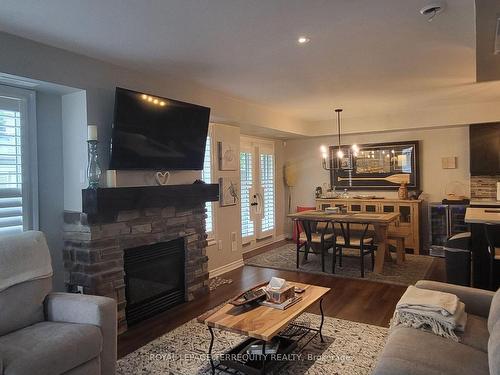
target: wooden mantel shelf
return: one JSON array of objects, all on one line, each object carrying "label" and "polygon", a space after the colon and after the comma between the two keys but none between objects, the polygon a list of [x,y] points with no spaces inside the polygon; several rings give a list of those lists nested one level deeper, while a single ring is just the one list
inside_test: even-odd
[{"label": "wooden mantel shelf", "polygon": [[207,184],[197,183],[195,184],[156,186],[125,187],[109,188],[87,189],[82,189],[82,211],[87,214],[94,215],[108,215],[119,211],[160,207],[165,207],[169,205],[175,205],[203,203],[210,201],[217,201],[219,198],[219,184]]}]

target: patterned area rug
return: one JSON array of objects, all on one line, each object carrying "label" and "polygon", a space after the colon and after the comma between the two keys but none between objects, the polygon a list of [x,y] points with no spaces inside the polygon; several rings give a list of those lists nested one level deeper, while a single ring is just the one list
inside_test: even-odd
[{"label": "patterned area rug", "polygon": [[[406,260],[402,265],[398,265],[394,262],[385,262],[383,274],[376,274],[371,271],[371,259],[369,255],[365,256],[365,279],[375,281],[404,285],[411,285],[415,283],[419,280],[424,279],[432,264],[434,258],[429,256],[406,254]],[[318,274],[354,278],[361,278],[360,273],[360,265],[359,256],[348,257],[344,256],[342,269],[338,265],[338,257],[334,275],[331,274],[332,254],[325,255],[325,273],[321,272],[321,256],[309,253],[307,262],[303,263],[303,254],[301,254],[300,267],[300,271]],[[296,264],[296,245],[290,243],[245,260],[246,265],[286,270],[297,271]],[[356,255],[355,250],[345,249],[343,255]],[[395,253],[391,255],[395,258]]]},{"label": "patterned area rug", "polygon": [[212,291],[223,285],[231,284],[233,281],[232,279],[228,279],[217,276],[212,278],[209,281],[209,290]]},{"label": "patterned area rug", "polygon": [[[348,374],[370,374],[375,365],[377,358],[383,347],[388,333],[388,329],[380,327],[333,318],[325,317],[323,328],[324,343],[320,342],[319,337],[314,338],[303,351],[295,356],[295,360],[284,366],[278,374],[308,374],[312,375],[335,374],[339,375]],[[166,334],[117,361],[117,375],[130,375],[143,374],[160,375],[166,374],[191,375],[203,375],[211,373],[207,355],[210,338],[209,332],[204,324],[199,323],[194,319]],[[245,339],[239,335],[215,329],[214,356],[221,354]],[[314,314],[306,313],[299,318],[301,324],[310,324],[316,328],[320,322],[320,317]]]}]

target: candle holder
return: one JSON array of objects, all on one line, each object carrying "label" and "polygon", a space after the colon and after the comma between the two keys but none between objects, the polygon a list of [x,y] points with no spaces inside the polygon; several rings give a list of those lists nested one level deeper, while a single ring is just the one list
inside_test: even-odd
[{"label": "candle holder", "polygon": [[88,140],[88,157],[87,176],[89,184],[88,188],[93,189],[97,189],[99,186],[100,179],[102,171],[99,165],[98,159],[97,146],[99,142],[96,140]]}]

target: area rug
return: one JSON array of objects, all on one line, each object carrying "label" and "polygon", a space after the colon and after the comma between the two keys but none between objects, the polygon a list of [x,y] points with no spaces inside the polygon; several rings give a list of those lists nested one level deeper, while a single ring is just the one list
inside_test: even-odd
[{"label": "area rug", "polygon": [[231,284],[233,281],[232,279],[228,279],[217,276],[215,277],[214,277],[209,280],[209,290],[212,291],[213,291],[219,287],[225,285]]},{"label": "area rug", "polygon": [[[308,374],[312,375],[335,374],[339,375],[348,374],[370,374],[385,343],[388,332],[387,328],[380,327],[333,318],[325,317],[323,328],[324,343],[320,342],[319,337],[314,338],[301,353],[297,353],[293,361],[281,368],[279,374]],[[198,322],[194,319],[124,357],[117,362],[117,375],[149,374],[154,375],[172,374],[179,375],[205,375],[211,373],[207,354],[210,341],[210,335],[205,325]],[[216,337],[213,350],[214,358],[246,339],[243,336],[215,329],[214,332]],[[320,316],[314,314],[306,313],[299,317],[299,323],[316,327],[320,324]]]},{"label": "area rug", "polygon": [[[429,271],[434,258],[429,256],[406,254],[406,260],[403,264],[398,265],[394,262],[385,262],[384,267],[383,274],[376,274],[371,271],[371,259],[369,255],[365,256],[365,279],[369,280],[402,285],[410,285],[414,284],[419,280],[424,279]],[[290,243],[247,259],[243,262],[247,265],[284,270],[297,271],[296,264],[296,245]],[[307,262],[303,262],[303,254],[301,254],[300,263],[300,271],[310,273],[326,275],[332,276],[331,272],[331,268],[333,256],[329,254],[325,256],[325,273],[321,272],[321,256],[309,253]],[[360,261],[358,256],[348,257],[344,256],[342,269],[338,264],[338,257],[334,276],[354,278],[361,278],[360,271]],[[356,254],[354,250],[344,249],[344,255],[352,255]],[[392,254],[394,258],[396,254]]]}]

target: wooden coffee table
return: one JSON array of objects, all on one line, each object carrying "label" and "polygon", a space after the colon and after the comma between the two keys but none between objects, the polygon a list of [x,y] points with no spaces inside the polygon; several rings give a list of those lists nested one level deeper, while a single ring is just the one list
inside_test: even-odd
[{"label": "wooden coffee table", "polygon": [[[281,310],[257,305],[247,305],[238,307],[227,304],[217,311],[201,317],[197,319],[207,325],[211,336],[211,340],[208,353],[211,365],[212,373],[217,369],[224,371],[231,368],[249,374],[263,374],[276,368],[277,365],[284,365],[285,361],[269,359],[270,355],[264,355],[266,344],[276,337],[280,342],[280,349],[279,354],[289,354],[301,343],[300,351],[318,334],[323,343],[322,329],[324,318],[322,303],[322,297],[329,292],[329,288],[294,282],[289,283],[304,289],[301,300],[285,310]],[[216,365],[212,355],[212,350],[215,338],[213,328],[229,331],[249,337],[249,339],[228,351]],[[317,301],[319,301],[321,316],[321,322],[318,328],[309,327],[292,322]],[[241,359],[241,351],[256,339],[261,340],[262,352],[258,360],[253,359],[249,360]],[[293,329],[295,335],[287,335],[286,331]],[[300,342],[305,339],[305,343]]]}]

